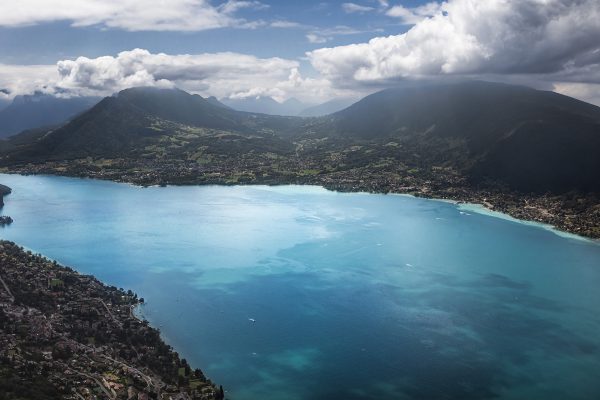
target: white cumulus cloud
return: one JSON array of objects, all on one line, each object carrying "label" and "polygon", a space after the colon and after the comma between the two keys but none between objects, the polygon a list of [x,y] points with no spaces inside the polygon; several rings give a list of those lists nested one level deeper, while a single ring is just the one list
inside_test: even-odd
[{"label": "white cumulus cloud", "polygon": [[24,94],[30,94],[36,91],[41,91],[50,92],[54,90],[51,86],[56,80],[57,74],[55,65],[14,65],[0,64],[0,98],[5,100],[12,99],[15,95]]},{"label": "white cumulus cloud", "polygon": [[[262,96],[271,96],[281,100],[294,97],[311,102],[330,99],[337,96],[357,96],[404,80],[421,79],[471,78],[513,82],[556,91],[599,104],[600,72],[600,0],[450,0],[440,3],[432,2],[419,7],[400,9],[383,1],[372,0],[370,4],[380,7],[375,12],[394,14],[403,25],[411,21],[415,24],[402,34],[373,38],[370,42],[320,49],[307,53],[307,59],[315,70],[306,72],[299,60],[274,57],[262,58],[251,55],[229,52],[198,54],[165,54],[136,49],[98,58],[79,58],[59,61],[57,65],[31,66],[0,65],[0,97],[4,98],[37,90],[64,95],[107,95],[131,86],[174,86],[203,95],[238,98]],[[351,35],[365,32],[349,26],[314,27],[284,20],[269,23],[273,27],[302,29],[311,43],[324,43],[339,35]],[[173,4],[205,5],[220,15],[228,15],[244,7],[261,7],[261,3],[253,1],[229,1],[217,6],[198,0],[173,0]],[[2,15],[3,6],[0,2],[0,20],[23,21],[14,5],[11,16]],[[99,1],[81,0],[81,4],[113,4],[112,0]],[[19,4],[29,4],[34,0],[22,0]],[[82,23],[83,19],[71,18],[73,22]],[[123,4],[133,4],[133,0],[124,0]],[[164,22],[172,16],[166,12]]]},{"label": "white cumulus cloud", "polygon": [[18,1],[0,1],[0,26],[9,27],[25,26],[57,21],[68,21],[78,27],[95,25],[132,31],[198,31],[226,27],[254,27],[255,23],[236,18],[235,14],[240,10],[246,8],[261,9],[268,6],[256,1],[229,0],[218,5],[214,5],[207,0],[65,0],[18,0]]},{"label": "white cumulus cloud", "polygon": [[492,74],[504,76],[515,75],[531,75],[538,79],[554,79],[583,81],[598,78],[600,56],[600,0],[522,0],[518,1],[500,0],[449,0],[443,3],[431,3],[416,9],[389,8],[388,12],[405,19],[412,19],[415,25],[404,34],[375,38],[366,43],[319,49],[307,54],[314,68],[337,85],[369,84],[424,77],[430,77]]},{"label": "white cumulus cloud", "polygon": [[162,53],[152,53],[144,48],[121,52],[115,56],[104,56],[95,58],[81,57],[71,60],[61,60],[55,65],[40,65],[36,66],[0,64],[0,100],[10,99],[19,94],[29,94],[38,91],[63,97],[78,96],[107,96],[124,89],[139,86],[162,87],[177,87],[190,92],[221,98],[239,98],[269,96],[281,101],[294,97],[307,102],[324,101],[336,96],[348,96],[348,91],[332,87],[329,81],[320,77],[306,77],[301,74],[299,61],[276,57],[264,58],[232,52],[174,55]]}]

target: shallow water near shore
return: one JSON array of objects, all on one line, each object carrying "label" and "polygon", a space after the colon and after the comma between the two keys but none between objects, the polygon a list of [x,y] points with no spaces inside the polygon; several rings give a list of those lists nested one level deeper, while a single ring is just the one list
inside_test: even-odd
[{"label": "shallow water near shore", "polygon": [[558,235],[544,228],[481,214],[452,203],[401,196],[334,193],[318,187],[281,186],[191,187],[142,188],[108,182],[57,177],[0,175],[0,181],[13,189],[2,212],[13,217],[14,225],[0,230],[0,236],[117,286],[134,290],[148,302],[139,310],[181,355],[227,389],[230,400],[267,399],[600,399],[600,244]]}]

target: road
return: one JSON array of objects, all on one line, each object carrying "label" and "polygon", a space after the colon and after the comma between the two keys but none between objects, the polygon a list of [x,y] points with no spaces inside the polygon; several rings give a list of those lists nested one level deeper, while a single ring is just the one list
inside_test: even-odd
[{"label": "road", "polygon": [[100,300],[102,304],[107,311],[109,315],[115,324],[116,324],[121,328],[122,328],[122,324],[112,313],[110,309],[107,305],[103,300]]},{"label": "road", "polygon": [[14,297],[12,294],[12,293],[9,288],[1,277],[0,278],[0,282],[4,287],[6,291],[9,296],[11,304],[12,302],[13,304],[15,299]]}]

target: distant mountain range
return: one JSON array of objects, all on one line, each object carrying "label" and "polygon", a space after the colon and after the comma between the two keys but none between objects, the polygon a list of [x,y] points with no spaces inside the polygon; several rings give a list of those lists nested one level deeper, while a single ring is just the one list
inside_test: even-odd
[{"label": "distant mountain range", "polygon": [[289,99],[281,103],[270,97],[260,96],[240,99],[222,99],[220,102],[233,109],[246,112],[285,116],[296,116],[307,107],[305,104],[294,98]]},{"label": "distant mountain range", "polygon": [[272,115],[285,116],[318,117],[334,113],[348,107],[358,100],[356,99],[342,98],[338,99],[334,99],[318,105],[308,105],[294,98],[289,99],[281,103],[270,97],[253,97],[241,99],[224,99],[219,102],[216,98],[212,97],[208,101],[215,101],[234,109],[240,111]]},{"label": "distant mountain range", "polygon": [[318,117],[328,115],[342,110],[348,107],[357,101],[359,99],[351,98],[342,98],[338,99],[334,99],[318,105],[308,107],[302,110],[297,116],[304,117]]},{"label": "distant mountain range", "polygon": [[91,157],[122,158],[147,162],[151,160],[177,160],[222,168],[240,168],[257,178],[277,174],[300,177],[304,174],[366,173],[410,180],[413,174],[423,174],[423,179],[434,179],[438,171],[454,171],[474,185],[496,182],[524,192],[600,191],[600,108],[559,94],[517,86],[484,82],[466,82],[454,84],[423,85],[418,87],[385,90],[371,95],[336,113],[315,118],[281,117],[235,110],[231,105],[178,90],[141,88],[129,89],[107,98],[58,129],[32,131],[16,136],[3,144],[2,164],[11,165]]},{"label": "distant mountain range", "polygon": [[18,96],[9,104],[4,107],[0,110],[0,138],[7,137],[28,129],[61,125],[76,115],[90,108],[100,100],[100,98],[88,97],[59,98],[50,95],[36,93],[38,94]]}]

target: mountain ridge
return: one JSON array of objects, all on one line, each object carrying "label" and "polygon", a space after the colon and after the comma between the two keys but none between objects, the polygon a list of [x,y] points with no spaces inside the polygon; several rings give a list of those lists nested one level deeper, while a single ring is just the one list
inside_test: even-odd
[{"label": "mountain ridge", "polygon": [[[538,192],[599,191],[600,151],[600,108],[559,94],[506,84],[471,81],[461,83],[387,89],[368,96],[345,109],[326,116],[310,118],[282,117],[237,111],[179,89],[131,88],[104,99],[91,109],[60,128],[40,134],[29,133],[31,140],[18,137],[8,141],[1,160],[3,164],[94,157],[152,157],[145,150],[169,142],[171,146],[160,153],[167,158],[197,152],[196,146],[206,146],[217,151],[219,157],[232,157],[235,151],[250,152],[273,151],[275,155],[288,157],[293,150],[299,164],[308,158],[321,170],[339,168],[325,160],[333,153],[346,151],[353,146],[367,146],[371,155],[365,153],[350,163],[351,167],[373,163],[379,158],[395,160],[388,168],[395,169],[397,163],[415,164],[422,168],[445,167],[457,170],[474,184],[482,184],[490,180],[503,183],[516,190]],[[226,149],[225,137],[236,144]],[[395,150],[386,145],[391,142],[398,146]]]},{"label": "mountain ridge", "polygon": [[[459,139],[464,140],[471,158],[482,163],[471,167],[472,177],[479,181],[487,177],[502,180],[520,190],[549,191],[566,191],[570,189],[600,190],[600,180],[595,171],[600,171],[600,159],[596,155],[600,150],[600,107],[552,92],[541,91],[526,87],[477,81],[465,83],[395,89],[388,89],[368,96],[349,107],[330,116],[325,129],[336,134],[363,139],[375,136],[388,137],[418,134],[425,136],[436,136],[445,140]],[[512,156],[518,156],[522,170],[510,166],[507,162]],[[526,140],[536,137],[536,142]],[[523,153],[525,147],[530,153]]]},{"label": "mountain ridge", "polygon": [[235,110],[239,111],[272,115],[277,116],[296,116],[308,106],[293,97],[282,102],[278,102],[271,97],[265,96],[259,96],[257,97],[252,97],[236,99],[227,98],[222,100],[221,103]]}]

